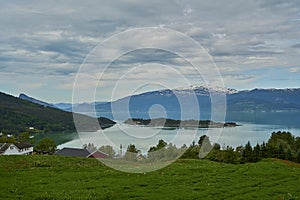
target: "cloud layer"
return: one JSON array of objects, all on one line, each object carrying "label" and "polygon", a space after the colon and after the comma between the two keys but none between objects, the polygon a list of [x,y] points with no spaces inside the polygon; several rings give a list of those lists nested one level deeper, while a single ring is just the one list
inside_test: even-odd
[{"label": "cloud layer", "polygon": [[[96,47],[98,43],[118,33],[135,28],[148,27],[163,27],[176,30],[194,39],[210,54],[218,67],[223,78],[225,86],[240,89],[247,89],[255,87],[300,87],[299,77],[300,73],[300,1],[267,0],[245,1],[227,1],[223,0],[213,1],[182,0],[172,1],[142,1],[136,0],[114,1],[100,1],[1,1],[0,16],[0,78],[1,90],[15,95],[21,92],[52,102],[63,101],[71,101],[73,85],[79,67],[91,50]],[[97,96],[97,100],[107,100],[111,97],[109,91],[116,82],[114,77],[120,77],[131,66],[146,64],[150,63],[154,70],[146,70],[129,75],[131,78],[123,88],[121,96],[127,94],[143,80],[159,73],[158,79],[174,82],[169,73],[165,73],[164,68],[159,72],[159,65],[179,66],[184,70],[190,66],[176,55],[160,51],[137,51],[120,58],[113,64],[116,69],[106,83],[109,87],[103,88],[103,92]],[[196,59],[192,49],[179,41],[174,41],[171,37],[162,39],[170,47],[175,46],[190,53],[189,58]],[[131,37],[123,43],[133,44],[148,40],[142,37]],[[185,77],[190,80],[195,80],[195,73],[184,73]],[[80,101],[87,100],[83,96]],[[105,53],[110,54],[107,48]]]}]

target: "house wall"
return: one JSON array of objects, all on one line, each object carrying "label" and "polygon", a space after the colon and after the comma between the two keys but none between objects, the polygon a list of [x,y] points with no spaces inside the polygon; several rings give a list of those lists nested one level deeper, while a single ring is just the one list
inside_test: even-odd
[{"label": "house wall", "polygon": [[15,145],[11,144],[6,150],[3,154],[4,155],[18,155],[19,154],[19,150]]},{"label": "house wall", "polygon": [[19,154],[24,155],[31,155],[33,152],[33,147],[28,147],[30,148],[27,148],[19,150]]},{"label": "house wall", "polygon": [[33,147],[31,147],[19,150],[19,148],[12,144],[11,144],[7,150],[2,154],[5,155],[28,155],[32,154],[33,150]]}]

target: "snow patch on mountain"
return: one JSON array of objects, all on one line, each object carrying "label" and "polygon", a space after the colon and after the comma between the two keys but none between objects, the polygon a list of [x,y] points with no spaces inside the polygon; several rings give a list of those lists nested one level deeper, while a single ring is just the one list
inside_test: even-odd
[{"label": "snow patch on mountain", "polygon": [[189,86],[191,87],[179,88],[178,88],[174,90],[176,93],[185,94],[192,94],[201,95],[205,95],[205,96],[210,94],[211,93],[227,94],[231,94],[238,93],[238,91],[234,89],[223,87],[217,86],[213,86],[193,85]]}]

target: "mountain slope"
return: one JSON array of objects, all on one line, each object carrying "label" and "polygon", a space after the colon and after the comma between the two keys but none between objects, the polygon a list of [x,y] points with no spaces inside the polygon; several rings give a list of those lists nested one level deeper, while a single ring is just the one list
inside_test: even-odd
[{"label": "mountain slope", "polygon": [[25,94],[21,93],[19,96],[20,99],[26,100],[31,102],[34,103],[44,106],[55,108],[57,107],[52,104],[44,102],[28,96]]},{"label": "mountain slope", "polygon": [[263,112],[289,111],[300,111],[300,89],[256,89],[248,91],[241,91],[237,93],[231,95],[227,95],[228,111],[237,111],[256,112],[254,111]]},{"label": "mountain slope", "polygon": [[[43,132],[66,131],[75,131],[76,129],[73,120],[73,113],[63,111],[55,108],[44,106],[24,100],[2,93],[0,93],[0,132],[9,133],[18,133],[28,131],[28,127],[34,127],[36,131]],[[93,118],[84,115],[76,114],[76,118],[83,122],[81,128],[80,126],[81,131],[96,131],[99,127],[95,126]],[[104,128],[114,124],[115,122],[105,118],[99,118],[100,126]]]},{"label": "mountain slope", "polygon": [[[95,106],[97,114],[98,115],[106,116],[112,118],[124,120],[128,118],[146,118],[144,119],[163,117],[174,119],[180,119],[181,115],[185,115],[187,119],[197,119],[200,117],[195,115],[195,107],[198,101],[202,114],[206,113],[210,113],[210,108],[211,100],[209,94],[204,91],[199,92],[196,97],[197,97],[196,102],[191,92],[186,90],[177,91],[171,90],[163,90],[159,91],[148,92],[123,98],[113,102],[108,103]],[[160,105],[163,107],[164,111],[157,107],[154,105]],[[129,109],[130,117],[126,111]],[[208,118],[210,117],[205,115],[203,118]],[[114,113],[113,112],[114,116],[112,116],[112,109]],[[151,114],[149,114],[149,110],[151,110]],[[162,116],[165,112],[166,116]]]},{"label": "mountain slope", "polygon": [[[299,119],[300,115],[300,88],[292,89],[256,89],[244,91],[239,91],[232,89],[218,87],[192,86],[187,88],[180,88],[173,90],[168,89],[164,90],[152,91],[125,97],[115,101],[106,103],[98,104],[89,107],[78,105],[73,111],[88,114],[94,113],[94,106],[98,116],[104,116],[112,119],[121,120],[125,120],[129,118],[142,118],[146,119],[153,118],[187,119],[206,120],[211,118],[211,94],[222,97],[226,97],[226,121],[255,122],[253,123],[295,124],[295,120]],[[195,109],[200,107],[200,115],[195,117]],[[198,105],[193,104],[195,95]]]},{"label": "mountain slope", "polygon": [[63,110],[70,112],[72,112],[74,108],[74,110],[78,111],[76,112],[84,112],[84,111],[93,109],[96,105],[104,104],[108,102],[93,102],[91,103],[78,103],[74,104],[70,103],[57,103],[53,104],[55,107],[60,109]]},{"label": "mountain slope", "polygon": [[[300,89],[256,89],[248,91],[237,91],[232,89],[212,88],[207,88],[202,86],[172,90],[164,90],[148,92],[123,98],[113,102],[95,106],[96,110],[99,115],[112,117],[112,108],[114,108],[114,117],[116,116],[121,119],[129,118],[126,112],[129,104],[130,117],[137,118],[154,118],[149,115],[149,110],[156,111],[152,106],[159,103],[165,110],[163,113],[158,110],[155,117],[166,117],[176,119],[181,119],[183,113],[181,109],[184,108],[184,112],[188,115],[183,117],[187,119],[195,119],[192,113],[195,111],[195,106],[192,99],[195,94],[198,101],[198,106],[200,109],[200,115],[197,119],[209,119],[211,112],[211,99],[210,94],[215,93],[213,95],[226,97],[227,102],[227,114],[239,112],[240,113],[252,113],[254,112],[259,113],[268,112],[272,113],[283,112],[300,112]],[[166,116],[160,116],[160,114],[164,114],[164,112],[168,115]],[[181,98],[181,102],[177,100]]]}]

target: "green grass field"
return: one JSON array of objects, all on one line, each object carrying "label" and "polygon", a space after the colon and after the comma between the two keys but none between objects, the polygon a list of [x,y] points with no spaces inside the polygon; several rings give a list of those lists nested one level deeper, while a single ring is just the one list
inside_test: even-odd
[{"label": "green grass field", "polygon": [[255,163],[235,165],[211,162],[206,160],[179,160],[164,169],[144,174],[133,174],[116,171],[105,166],[95,159],[49,156],[0,156],[0,200],[9,199],[300,199],[300,165],[293,163],[270,159]]}]

